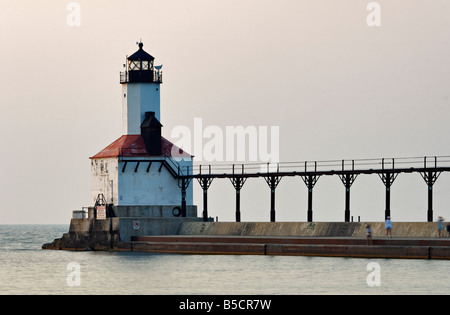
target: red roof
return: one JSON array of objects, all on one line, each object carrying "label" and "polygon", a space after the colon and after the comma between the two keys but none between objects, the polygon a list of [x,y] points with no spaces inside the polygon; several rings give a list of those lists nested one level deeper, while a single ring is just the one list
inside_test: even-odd
[{"label": "red roof", "polygon": [[[150,156],[147,151],[144,140],[141,135],[123,135],[118,139],[101,151],[95,155],[89,158],[91,159],[106,158],[123,156],[128,157],[133,157]],[[178,157],[193,157],[163,137],[161,137],[161,147],[162,151],[161,156]]]}]

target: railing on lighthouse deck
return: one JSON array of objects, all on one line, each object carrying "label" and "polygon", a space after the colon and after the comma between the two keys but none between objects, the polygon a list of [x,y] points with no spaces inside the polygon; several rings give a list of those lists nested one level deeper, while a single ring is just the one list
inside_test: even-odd
[{"label": "railing on lighthouse deck", "polygon": [[126,83],[161,83],[163,82],[162,77],[162,70],[158,69],[159,70],[146,70],[126,71],[120,72],[120,82],[121,84]]}]

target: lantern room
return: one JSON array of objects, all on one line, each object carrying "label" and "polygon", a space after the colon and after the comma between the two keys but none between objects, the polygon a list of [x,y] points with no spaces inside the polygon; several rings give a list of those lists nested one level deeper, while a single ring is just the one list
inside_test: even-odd
[{"label": "lantern room", "polygon": [[143,44],[141,41],[138,45],[140,49],[127,58],[127,62],[126,66],[127,71],[121,72],[120,81],[121,84],[128,83],[162,83],[162,72],[161,70],[162,66],[154,67],[154,60],[155,58],[143,50]]}]

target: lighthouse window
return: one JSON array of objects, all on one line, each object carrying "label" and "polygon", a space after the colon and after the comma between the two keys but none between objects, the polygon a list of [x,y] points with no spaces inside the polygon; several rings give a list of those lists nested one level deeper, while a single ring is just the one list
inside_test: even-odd
[{"label": "lighthouse window", "polygon": [[142,69],[145,70],[149,70],[149,62],[147,61],[142,61]]},{"label": "lighthouse window", "polygon": [[129,70],[140,70],[140,61],[130,61],[129,64]]}]

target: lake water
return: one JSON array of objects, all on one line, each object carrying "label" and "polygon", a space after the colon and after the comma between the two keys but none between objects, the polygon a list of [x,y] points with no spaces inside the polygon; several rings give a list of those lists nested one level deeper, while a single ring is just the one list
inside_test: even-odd
[{"label": "lake water", "polygon": [[326,257],[229,255],[191,255],[114,252],[80,252],[45,250],[41,249],[42,244],[50,242],[68,232],[68,225],[0,225],[0,295],[17,294],[140,294],[163,295],[248,295],[349,294],[450,294],[450,261],[428,260],[330,258]]}]

